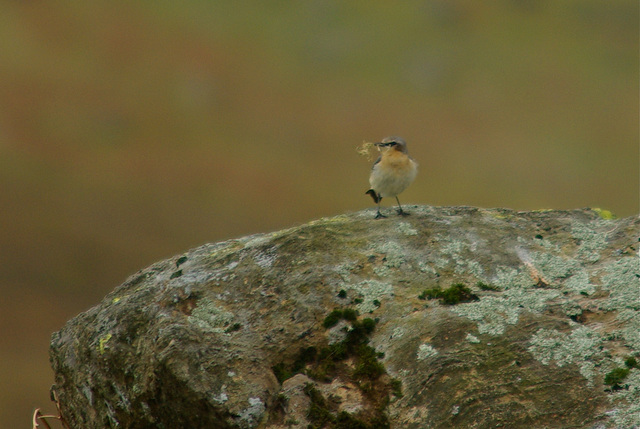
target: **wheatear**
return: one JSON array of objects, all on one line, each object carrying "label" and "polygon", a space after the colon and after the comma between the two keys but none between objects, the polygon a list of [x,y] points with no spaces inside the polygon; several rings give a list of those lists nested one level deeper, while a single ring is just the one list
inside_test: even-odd
[{"label": "wheatear", "polygon": [[417,164],[408,154],[407,145],[405,141],[399,137],[393,136],[384,138],[381,142],[374,144],[383,150],[380,156],[373,165],[369,180],[371,187],[366,193],[372,197],[374,201],[378,206],[378,210],[375,219],[387,217],[380,213],[380,202],[383,197],[395,197],[398,204],[398,215],[405,216],[409,214],[402,210],[398,197],[415,179],[417,172]]}]

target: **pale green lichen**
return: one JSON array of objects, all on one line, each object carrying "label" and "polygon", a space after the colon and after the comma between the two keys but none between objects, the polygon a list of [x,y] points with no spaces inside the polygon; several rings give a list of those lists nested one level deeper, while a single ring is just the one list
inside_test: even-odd
[{"label": "pale green lichen", "polygon": [[534,313],[540,313],[547,310],[549,303],[556,300],[563,295],[560,291],[552,289],[513,288],[504,292],[502,295],[511,305],[517,306]]},{"label": "pale green lichen", "polygon": [[624,339],[625,345],[637,351],[640,351],[640,312],[632,309],[624,309],[618,312],[616,319],[620,322],[624,324],[620,331],[620,336]]},{"label": "pale green lichen", "polygon": [[385,255],[385,260],[383,265],[388,268],[399,268],[403,264],[407,262],[407,257],[408,255],[406,249],[402,245],[397,242],[392,240],[389,240],[382,243],[376,244],[373,248],[373,250],[382,254]]},{"label": "pale green lichen", "polygon": [[606,274],[601,277],[602,285],[603,289],[609,291],[610,295],[608,300],[602,304],[602,309],[619,309],[628,308],[636,310],[640,310],[640,295],[638,286],[640,283],[640,279],[636,276],[640,275],[640,258],[633,256],[616,260],[605,268]]},{"label": "pale green lichen", "polygon": [[459,257],[462,252],[468,248],[468,244],[460,240],[452,240],[448,237],[438,239],[442,243],[440,249],[442,254]]},{"label": "pale green lichen", "polygon": [[451,311],[461,316],[477,322],[478,331],[482,334],[499,335],[503,334],[508,325],[514,325],[518,322],[520,313],[524,310],[535,312],[541,312],[546,309],[549,301],[561,295],[557,290],[537,290],[533,292],[520,287],[506,290],[499,296],[486,296],[475,302],[460,304],[452,307]]},{"label": "pale green lichen", "polygon": [[403,327],[396,327],[394,329],[391,337],[394,339],[399,339],[403,337],[406,331]]},{"label": "pale green lichen", "polygon": [[607,232],[601,232],[598,228],[603,221],[595,221],[585,225],[583,222],[572,221],[572,233],[574,237],[580,241],[576,256],[588,262],[596,262],[600,259],[602,251],[607,245]]},{"label": "pale green lichen", "polygon": [[440,242],[441,248],[441,253],[442,257],[437,257],[434,261],[435,265],[440,269],[451,269],[458,275],[470,274],[479,278],[483,277],[485,273],[482,265],[471,257],[477,249],[479,239],[473,234],[469,234],[466,240],[454,239],[448,236],[439,236],[435,239]]},{"label": "pale green lichen", "polygon": [[254,259],[255,263],[259,266],[264,269],[270,268],[277,259],[277,255],[275,247],[271,247],[265,250],[264,250],[256,255]]},{"label": "pale green lichen", "polygon": [[563,310],[564,314],[575,320],[581,315],[583,314],[583,309],[579,304],[574,301],[570,300],[565,300],[560,304],[560,308]]},{"label": "pale green lichen", "polygon": [[482,334],[499,335],[503,334],[507,326],[517,323],[519,315],[522,310],[520,307],[512,305],[508,300],[501,297],[483,297],[480,301],[452,306],[451,311],[460,316],[465,317],[473,321],[477,322],[478,331]]},{"label": "pale green lichen", "polygon": [[256,427],[265,415],[266,408],[264,402],[259,398],[253,397],[248,398],[249,407],[240,412],[238,416],[240,427],[245,428],[251,428]]},{"label": "pale green lichen", "polygon": [[[484,279],[485,275],[485,271],[480,263],[474,260],[467,260],[466,265],[466,272],[467,272],[475,277],[479,279]],[[460,266],[462,265],[457,265]]]},{"label": "pale green lichen", "polygon": [[391,275],[392,271],[399,268],[410,260],[407,250],[402,245],[395,241],[391,240],[381,243],[377,243],[369,249],[372,251],[384,255],[383,263],[374,267],[373,270],[376,275],[380,277],[386,277]]},{"label": "pale green lichen", "polygon": [[224,384],[223,384],[221,388],[220,393],[216,395],[212,393],[211,392],[210,397],[214,403],[222,404],[229,400],[226,390],[228,385]]},{"label": "pale green lichen", "polygon": [[437,257],[437,258],[434,259],[434,262],[437,268],[442,269],[446,268],[449,265],[450,261],[450,259]]},{"label": "pale green lichen", "polygon": [[210,258],[214,260],[219,260],[224,258],[234,253],[246,245],[245,243],[255,236],[250,236],[243,239],[233,240],[229,240],[222,242],[216,243],[211,245],[207,245],[207,249],[209,253]]},{"label": "pale green lichen", "polygon": [[435,268],[434,268],[430,265],[422,261],[418,261],[418,266],[419,270],[423,273],[426,273],[432,275],[437,275],[437,272]]},{"label": "pale green lichen", "polygon": [[625,388],[611,393],[613,401],[618,407],[606,413],[607,415],[611,416],[617,428],[636,428],[640,426],[640,370],[636,369],[632,369],[629,374],[624,380]]},{"label": "pale green lichen", "polygon": [[529,271],[524,267],[517,269],[511,267],[501,266],[496,267],[496,274],[490,283],[491,283],[503,290],[508,290],[514,288],[527,288],[533,285],[533,282]]},{"label": "pale green lichen", "polygon": [[586,270],[578,260],[547,252],[540,252],[530,251],[523,247],[519,247],[515,250],[519,257],[528,268],[528,273],[529,279],[520,278],[516,283],[523,284],[533,285],[533,275],[537,276],[542,280],[548,283],[548,287],[559,288],[567,292],[578,294],[589,295],[594,293],[596,289],[595,285],[591,284],[589,276]]},{"label": "pale green lichen", "polygon": [[576,260],[548,253],[536,252],[531,252],[530,255],[532,264],[538,271],[541,276],[545,279],[552,282],[570,277],[578,272],[582,269],[580,263]]},{"label": "pale green lichen", "polygon": [[421,344],[418,348],[417,355],[417,360],[424,360],[428,358],[436,356],[438,352],[432,345],[425,343]]},{"label": "pale green lichen", "polygon": [[536,237],[535,241],[532,242],[530,239],[522,237],[518,237],[517,242],[525,247],[530,247],[533,245],[538,246],[546,250],[556,253],[560,253],[561,249],[559,246],[548,239],[543,237],[541,238]]},{"label": "pale green lichen", "polygon": [[480,343],[480,339],[470,333],[468,333],[465,338],[467,341],[473,344],[475,344]]},{"label": "pale green lichen", "polygon": [[337,344],[343,342],[347,338],[348,332],[351,326],[348,322],[344,320],[340,320],[337,324],[329,329],[327,333],[327,339],[329,345]]},{"label": "pale green lichen", "polygon": [[352,277],[353,273],[359,270],[358,264],[353,261],[347,261],[332,267],[333,272],[340,276],[343,282],[349,283]]},{"label": "pale green lichen", "polygon": [[552,329],[539,329],[530,340],[529,352],[544,365],[554,364],[560,367],[569,364],[576,364],[579,368],[581,374],[592,383],[598,373],[595,370],[596,364],[601,364],[604,357],[603,346],[603,340],[597,332],[582,326],[578,326],[569,333],[559,331]]},{"label": "pale green lichen", "polygon": [[198,305],[193,309],[191,314],[188,318],[189,322],[193,323],[206,332],[225,333],[226,328],[230,325],[234,317],[232,313],[218,306],[208,298],[203,298],[198,301]]},{"label": "pale green lichen", "polygon": [[356,284],[345,283],[340,287],[348,291],[346,292],[353,291],[361,296],[362,302],[357,304],[356,307],[360,314],[368,313],[377,309],[378,307],[374,302],[375,300],[379,302],[393,295],[393,286],[389,283],[373,280],[365,280]]},{"label": "pale green lichen", "polygon": [[381,277],[387,277],[391,274],[388,266],[384,265],[378,265],[373,267],[373,271],[376,276]]},{"label": "pale green lichen", "polygon": [[605,299],[599,301],[599,309],[606,311],[617,311],[616,319],[620,326],[617,331],[616,335],[624,340],[624,344],[636,351],[640,351],[640,278],[640,259],[634,256],[616,260],[605,268],[605,273],[601,279],[603,290],[608,291],[610,295]]},{"label": "pale green lichen", "polygon": [[397,227],[400,232],[405,235],[409,236],[413,236],[418,235],[418,232],[410,223],[401,221],[402,222],[398,222]]},{"label": "pale green lichen", "polygon": [[580,268],[570,277],[566,280],[563,284],[564,289],[576,293],[585,295],[589,295],[593,294],[596,290],[596,285],[591,284],[588,273],[584,268]]},{"label": "pale green lichen", "polygon": [[254,248],[266,245],[272,243],[274,237],[269,234],[257,234],[245,238],[245,248]]}]

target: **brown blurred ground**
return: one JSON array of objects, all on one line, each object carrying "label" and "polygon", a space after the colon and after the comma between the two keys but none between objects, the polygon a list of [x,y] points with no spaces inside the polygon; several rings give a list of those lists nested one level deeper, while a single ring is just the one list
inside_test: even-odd
[{"label": "brown blurred ground", "polygon": [[623,216],[638,214],[638,3],[634,1],[542,1],[442,2],[407,2],[391,9],[388,2],[256,2],[240,7],[238,2],[0,2],[0,244],[2,260],[0,275],[0,422],[3,427],[29,427],[33,407],[52,411],[47,392],[52,380],[47,354],[49,335],[68,319],[91,306],[136,269],[203,243],[279,228],[323,216],[372,206],[366,195],[369,164],[354,151],[361,142],[393,134],[404,136],[421,168],[417,182],[402,196],[402,202],[441,205],[501,206],[520,209],[603,207]]}]

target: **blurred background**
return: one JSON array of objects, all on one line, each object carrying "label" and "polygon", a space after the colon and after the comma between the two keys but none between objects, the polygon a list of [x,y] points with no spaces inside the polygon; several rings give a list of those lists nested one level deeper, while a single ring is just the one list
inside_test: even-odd
[{"label": "blurred background", "polygon": [[272,231],[321,217],[370,208],[374,214],[372,201],[366,194],[370,162],[356,153],[357,145],[389,135],[403,135],[421,168],[417,180],[402,196],[402,203],[539,209],[606,208],[621,217],[639,213],[639,13],[637,0],[499,0],[484,2],[442,0],[401,2],[317,0],[295,2],[223,1],[0,1],[0,30],[0,340],[0,427],[29,428],[34,407],[54,411],[47,392],[54,379],[47,357],[50,334],[78,313],[87,309],[140,268],[202,244],[255,233]]}]

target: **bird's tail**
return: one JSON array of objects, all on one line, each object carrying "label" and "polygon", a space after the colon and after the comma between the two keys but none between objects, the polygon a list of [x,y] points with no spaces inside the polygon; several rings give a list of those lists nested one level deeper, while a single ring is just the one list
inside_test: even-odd
[{"label": "bird's tail", "polygon": [[380,202],[382,198],[372,189],[370,189],[364,193],[370,195],[376,204]]}]

